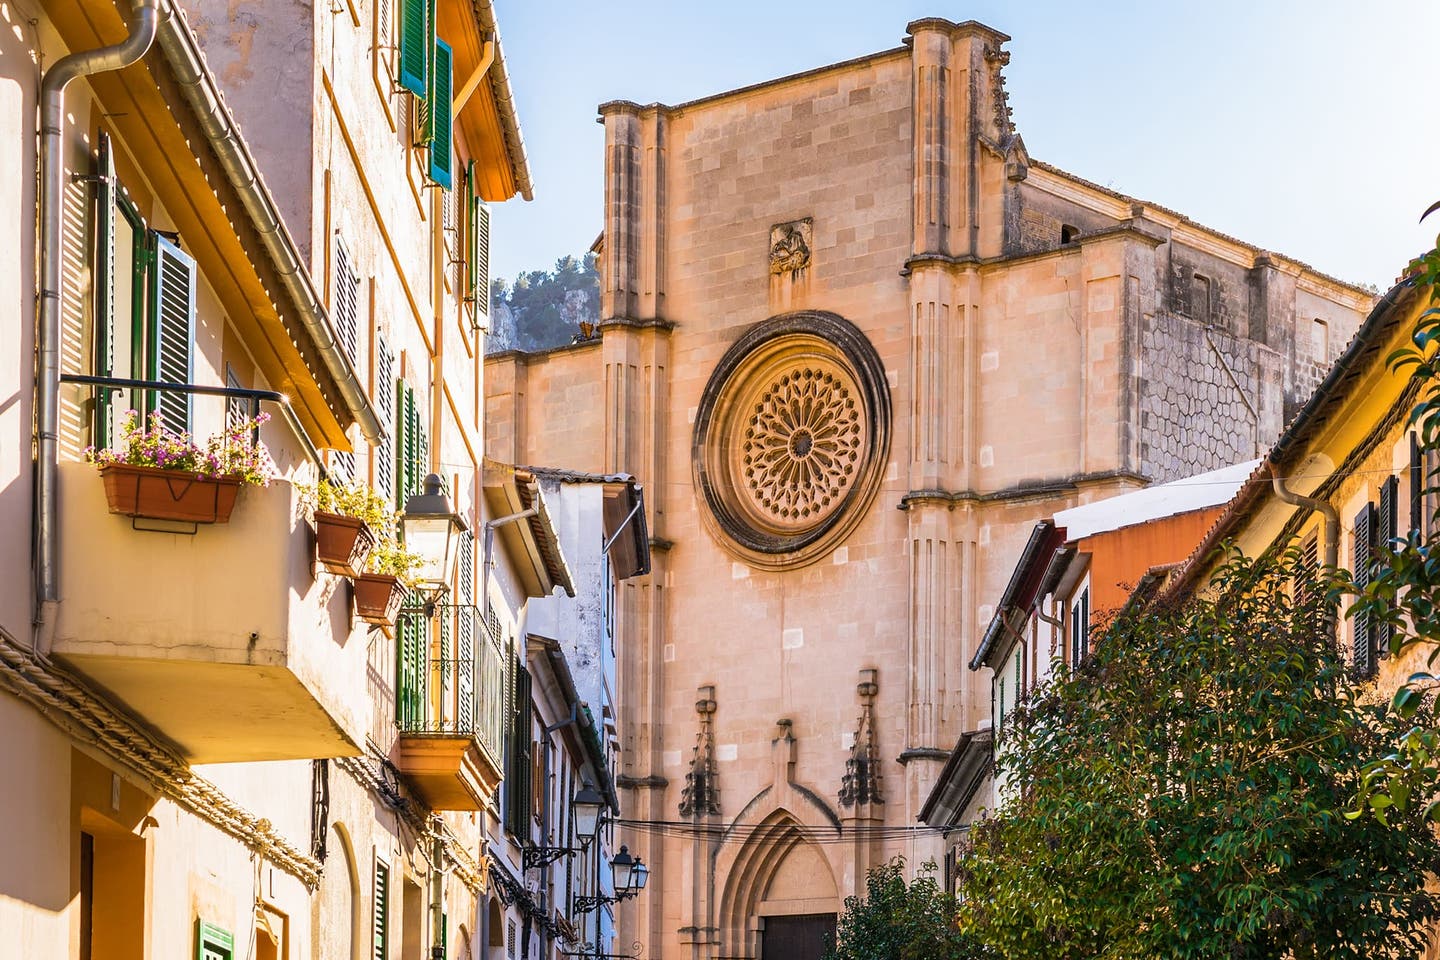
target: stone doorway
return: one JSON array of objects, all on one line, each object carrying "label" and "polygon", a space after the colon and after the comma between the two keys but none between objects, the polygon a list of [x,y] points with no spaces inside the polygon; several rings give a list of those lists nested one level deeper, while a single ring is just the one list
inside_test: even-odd
[{"label": "stone doorway", "polygon": [[835,945],[836,915],[832,913],[823,914],[781,915],[766,917],[761,933],[760,960],[821,960]]}]

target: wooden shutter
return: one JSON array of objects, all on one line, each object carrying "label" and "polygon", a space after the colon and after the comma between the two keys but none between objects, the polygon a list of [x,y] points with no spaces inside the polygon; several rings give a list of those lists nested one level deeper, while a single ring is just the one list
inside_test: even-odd
[{"label": "wooden shutter", "polygon": [[395,430],[394,416],[395,402],[393,364],[394,359],[384,335],[377,332],[374,362],[375,368],[373,393],[380,418],[386,430],[386,437],[375,450],[374,488],[383,496],[390,496],[394,490]]},{"label": "wooden shutter", "polygon": [[388,960],[388,923],[390,892],[390,878],[388,865],[377,859],[375,868],[373,898],[372,935],[372,960]]},{"label": "wooden shutter", "polygon": [[414,391],[403,379],[397,386],[397,450],[399,460],[397,474],[397,505],[403,509],[406,498],[421,492],[429,460],[429,445],[428,436]]},{"label": "wooden shutter", "polygon": [[425,620],[416,614],[403,614],[397,624],[396,721],[401,730],[423,730],[425,725],[424,673],[426,665]]},{"label": "wooden shutter", "polygon": [[[1358,588],[1363,590],[1370,582],[1373,537],[1376,524],[1374,505],[1368,503],[1357,515],[1354,522],[1352,561],[1352,574]],[[1370,677],[1374,667],[1374,632],[1368,615],[1362,611],[1355,613],[1352,619],[1354,672],[1360,677]]]},{"label": "wooden shutter", "polygon": [[1292,585],[1292,592],[1298,604],[1307,604],[1315,599],[1316,579],[1319,572],[1318,533],[1312,533],[1302,543],[1300,547],[1295,581]]},{"label": "wooden shutter", "polygon": [[[1381,485],[1377,521],[1376,543],[1372,548],[1372,576],[1380,561],[1379,547],[1388,551],[1393,550],[1397,533],[1399,498],[1398,477],[1391,476]],[[1393,633],[1393,627],[1388,621],[1375,624],[1374,650],[1380,659],[1388,656],[1390,643]]]},{"label": "wooden shutter", "polygon": [[513,688],[513,706],[506,776],[506,828],[518,838],[526,837],[530,805],[530,768],[532,715],[531,710],[531,685],[529,673],[517,657],[512,664]]},{"label": "wooden shutter", "polygon": [[1423,532],[1425,523],[1424,510],[1424,490],[1427,482],[1424,474],[1422,453],[1416,432],[1412,431],[1408,434],[1409,442],[1408,482],[1409,492],[1409,532]]},{"label": "wooden shutter", "polygon": [[448,191],[452,186],[452,71],[453,55],[451,47],[443,41],[436,39],[434,43],[433,70],[430,87],[425,134],[429,158],[429,179]]},{"label": "wooden shutter", "polygon": [[334,286],[332,301],[333,320],[338,340],[352,363],[357,362],[358,355],[359,307],[359,293],[360,281],[345,243],[337,236],[335,243]]},{"label": "wooden shutter", "polygon": [[428,68],[434,28],[433,0],[401,0],[401,10],[399,48],[399,79],[402,87],[420,97],[425,97],[429,91]]},{"label": "wooden shutter", "polygon": [[474,536],[467,532],[461,536],[459,555],[458,590],[459,608],[457,612],[457,722],[464,731],[475,731],[477,713],[475,680],[477,668],[474,643],[476,615],[474,581]]},{"label": "wooden shutter", "polygon": [[[97,376],[115,376],[115,362],[114,358],[116,310],[115,306],[116,178],[110,140],[105,131],[98,134],[95,239],[95,352],[94,369]],[[106,389],[96,390],[95,446],[108,447],[119,435],[112,392]]]},{"label": "wooden shutter", "polygon": [[[158,234],[154,237],[155,261],[151,279],[150,352],[151,378],[165,382],[190,384],[193,373],[193,357],[196,271],[194,261],[171,240]],[[189,432],[191,420],[191,397],[187,394],[157,391],[151,408],[160,414],[164,427],[175,432]]]}]

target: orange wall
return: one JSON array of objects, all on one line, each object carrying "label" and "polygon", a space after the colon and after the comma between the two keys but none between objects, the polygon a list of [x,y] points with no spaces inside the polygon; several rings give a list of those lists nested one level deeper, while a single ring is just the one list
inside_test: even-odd
[{"label": "orange wall", "polygon": [[1184,560],[1220,516],[1223,505],[1161,519],[1095,535],[1078,541],[1077,550],[1091,555],[1091,609],[1098,613],[1115,611],[1124,605],[1132,589],[1149,569],[1155,566]]}]

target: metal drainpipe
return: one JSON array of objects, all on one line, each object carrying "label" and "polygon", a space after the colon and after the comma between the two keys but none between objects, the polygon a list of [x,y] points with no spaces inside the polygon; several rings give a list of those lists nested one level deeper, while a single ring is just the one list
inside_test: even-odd
[{"label": "metal drainpipe", "polygon": [[59,599],[57,551],[58,529],[57,491],[60,360],[61,252],[65,179],[63,158],[64,90],[71,80],[129,66],[143,57],[155,39],[158,23],[158,0],[134,0],[126,39],[121,43],[65,56],[53,64],[44,75],[39,94],[41,119],[39,220],[40,224],[40,285],[37,324],[37,363],[35,397],[36,455],[34,491],[33,567],[36,601],[33,617],[37,653],[46,654],[48,646],[47,624],[53,628],[52,609]]},{"label": "metal drainpipe", "polygon": [[1306,507],[1321,513],[1324,518],[1324,539],[1325,563],[1328,568],[1338,567],[1338,550],[1339,518],[1337,509],[1327,501],[1298,494],[1286,487],[1284,478],[1277,472],[1278,466],[1273,462],[1269,465],[1272,472],[1272,487],[1277,497],[1284,502],[1295,506]]}]

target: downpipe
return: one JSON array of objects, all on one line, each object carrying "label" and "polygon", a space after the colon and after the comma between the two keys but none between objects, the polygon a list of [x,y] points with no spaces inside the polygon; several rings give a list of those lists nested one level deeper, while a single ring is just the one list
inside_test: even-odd
[{"label": "downpipe", "polygon": [[1335,507],[1327,501],[1298,494],[1286,487],[1285,480],[1277,471],[1278,466],[1273,461],[1270,465],[1272,472],[1272,487],[1277,497],[1285,503],[1310,509],[1321,513],[1324,519],[1324,547],[1326,567],[1333,569],[1338,566],[1339,515]]},{"label": "downpipe", "polygon": [[53,64],[43,77],[40,89],[40,285],[36,335],[35,450],[33,549],[35,652],[47,654],[54,625],[54,606],[59,603],[57,550],[58,536],[57,489],[61,319],[61,251],[65,178],[63,157],[64,97],[65,87],[74,79],[125,68],[143,58],[157,35],[159,0],[134,0],[126,39],[121,43],[65,56]]}]

